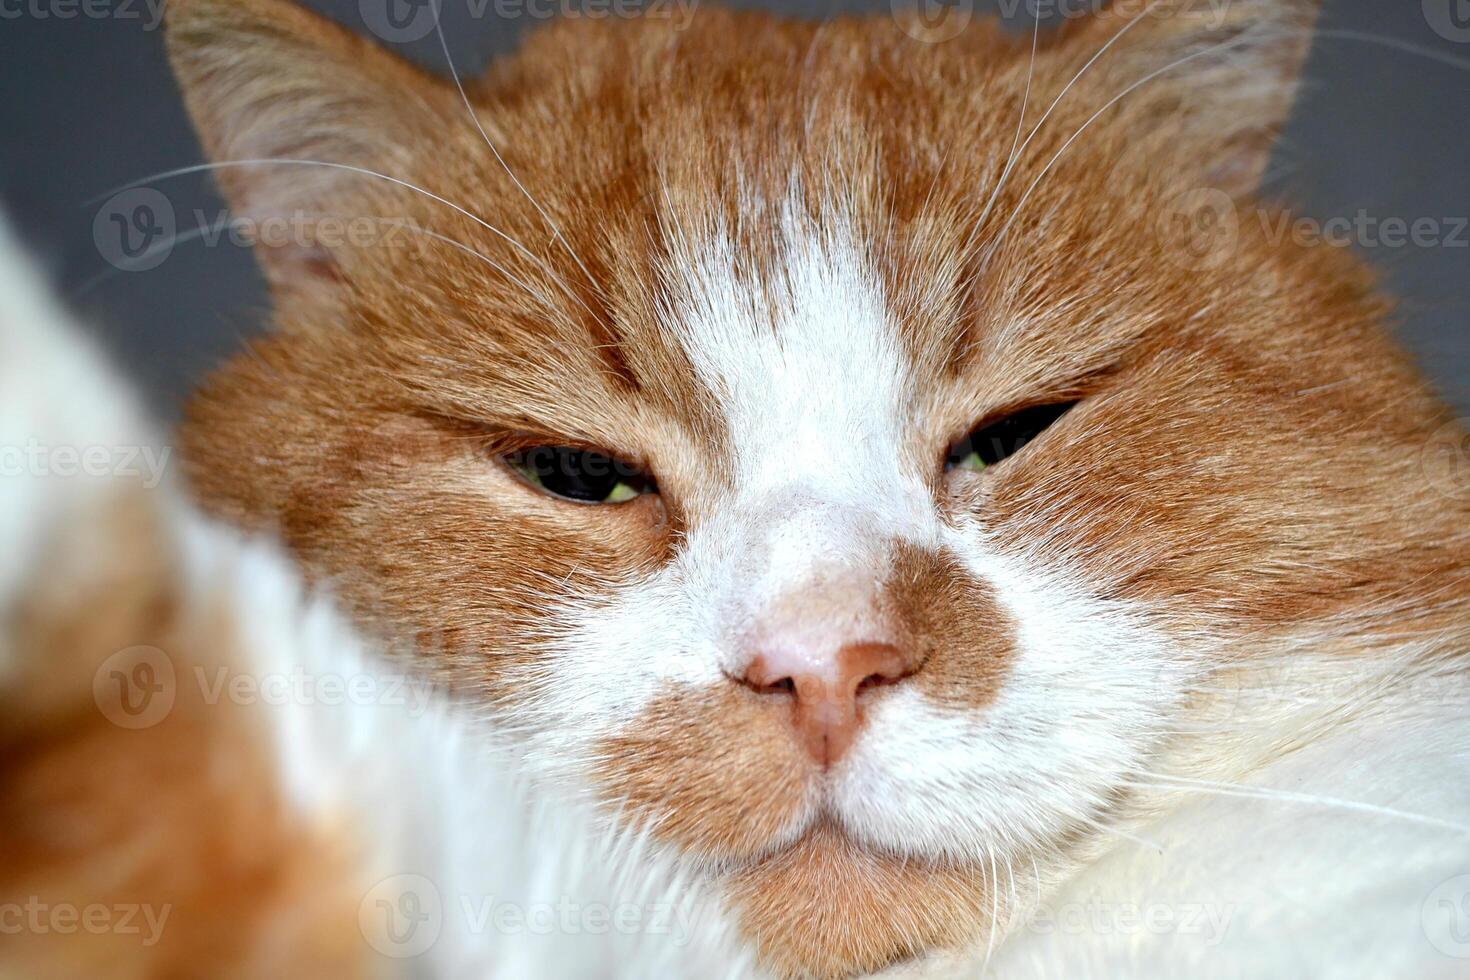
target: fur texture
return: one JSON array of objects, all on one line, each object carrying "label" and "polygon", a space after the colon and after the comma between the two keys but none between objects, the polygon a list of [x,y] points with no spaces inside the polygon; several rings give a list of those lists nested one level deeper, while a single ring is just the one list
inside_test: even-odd
[{"label": "fur texture", "polygon": [[[723,890],[764,967],[784,976],[842,977],[884,969],[1067,974],[1441,969],[1443,954],[1399,929],[1382,960],[1328,937],[1347,913],[1400,924],[1464,854],[1464,728],[1444,706],[1463,703],[1470,629],[1466,494],[1447,493],[1424,473],[1424,449],[1450,420],[1383,329],[1389,311],[1364,269],[1342,251],[1272,240],[1261,222],[1228,222],[1202,252],[1178,227],[1197,197],[1245,210],[1292,97],[1316,5],[1308,0],[1166,1],[1106,8],[1036,42],[981,22],[948,39],[898,17],[803,23],[704,9],[681,32],[653,20],[557,23],[464,87],[426,74],[281,0],[176,0],[169,8],[168,45],[191,111],[235,210],[260,220],[302,218],[303,238],[260,253],[274,290],[275,330],[202,388],[183,432],[193,490],[218,517],[281,537],[311,578],[330,580],[360,624],[500,721],[540,786],[628,814],[687,870]],[[858,695],[864,725],[839,762],[823,768],[803,752],[790,701],[743,680],[769,650],[829,651],[863,641],[901,649],[908,676]],[[1164,934],[1049,936],[1024,923],[1047,902],[1193,903],[1194,887],[1201,905],[1235,907],[1235,930],[1205,952]],[[541,444],[602,449],[653,474],[660,492],[607,508],[571,504],[526,486],[497,457]],[[1036,440],[983,474],[944,466],[948,448],[979,424],[1058,401],[1078,403]],[[330,246],[324,224],[364,216],[402,235]],[[1292,877],[1293,898],[1230,863],[1254,846]],[[1332,856],[1382,847],[1387,856],[1327,875]],[[1359,771],[1368,743],[1391,779]],[[1302,953],[1291,945],[1306,930],[1325,940]]]}]

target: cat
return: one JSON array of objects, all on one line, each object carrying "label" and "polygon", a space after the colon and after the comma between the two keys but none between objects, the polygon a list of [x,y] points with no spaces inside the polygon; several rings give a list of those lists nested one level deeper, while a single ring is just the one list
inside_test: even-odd
[{"label": "cat", "polygon": [[[331,586],[361,628],[496,722],[535,787],[593,795],[709,888],[771,975],[1456,975],[1470,840],[1468,493],[1432,472],[1430,448],[1465,437],[1386,332],[1392,309],[1365,268],[1340,249],[1271,240],[1268,222],[1243,221],[1295,92],[1317,5],[1307,0],[1114,4],[1032,40],[980,19],[956,33],[916,17],[839,18],[820,24],[701,8],[680,31],[651,19],[554,23],[478,80],[439,79],[284,0],[175,0],[166,17],[168,49],[193,119],[236,216],[295,230],[256,249],[273,291],[274,330],[203,384],[180,434],[191,490],[216,520],[281,539],[311,581]],[[382,234],[346,243],[328,229],[366,216]]]}]

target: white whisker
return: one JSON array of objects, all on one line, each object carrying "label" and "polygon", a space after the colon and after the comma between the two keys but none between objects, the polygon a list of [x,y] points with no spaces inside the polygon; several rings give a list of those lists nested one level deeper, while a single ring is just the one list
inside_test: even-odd
[{"label": "white whisker", "polygon": [[[1034,77],[1034,73],[1039,44],[1041,3],[1035,0],[1034,5],[1035,20],[1033,26],[1032,43],[1025,87],[1020,111],[1013,140],[1000,176],[979,217],[972,226],[976,229],[983,226],[1006,183],[1017,159]],[[967,240],[964,251],[968,250],[971,241]],[[974,233],[972,228],[971,239]]]},{"label": "white whisker", "polygon": [[[1014,161],[1018,162],[1033,140],[1042,129],[1058,106],[1077,83],[1100,59],[1110,49],[1140,22],[1147,18],[1163,0],[1153,0],[1144,11],[1121,28],[1103,44],[1073,76],[1048,106],[1015,155]],[[1001,186],[1006,182],[1012,165],[1008,164],[999,181],[991,202],[987,205],[985,213],[975,224],[965,246],[966,251],[973,243],[974,237],[983,226]],[[1037,9],[1039,15],[1039,2]]]},{"label": "white whisker", "polygon": [[1244,798],[1322,806],[1402,820],[1470,835],[1470,825],[1363,802],[1301,793],[1147,773],[1136,773],[1136,778],[1154,780],[1153,786]]},{"label": "white whisker", "polygon": [[981,976],[987,974],[993,953],[996,939],[999,919],[998,888],[998,875],[994,849],[988,851],[990,872],[989,885],[992,895],[991,923],[987,943],[986,952],[981,971]]},{"label": "white whisker", "polygon": [[596,316],[574,291],[568,289],[550,266],[521,242],[467,209],[441,196],[408,181],[367,168],[335,162],[296,158],[257,158],[253,159],[220,161],[182,167],[141,177],[96,196],[86,204],[96,203],[120,191],[154,181],[223,169],[253,166],[310,166],[340,170],[385,181],[412,191],[453,210],[507,242],[558,283],[570,298],[590,314]]},{"label": "white whisker", "polygon": [[531,194],[507,163],[485,129],[463,85],[452,58],[443,29],[439,5],[434,5],[434,25],[451,76],[472,121],[494,157],[520,192],[534,207],[552,231],[554,240],[559,242],[580,269],[594,290],[599,290],[598,283],[566,239],[559,227],[544,208]]},{"label": "white whisker", "polygon": [[1120,92],[1089,117],[1075,133],[1059,148],[1028,187],[1010,216],[988,248],[982,266],[987,264],[1022,210],[1036,188],[1066,152],[1094,122],[1125,97],[1149,82],[1196,59],[1241,45],[1248,39],[1248,35],[1241,34],[1222,42],[1191,53],[1149,73]]},{"label": "white whisker", "polygon": [[[334,217],[346,220],[368,220],[378,224],[401,229],[447,244],[485,263],[539,302],[555,315],[560,310],[546,295],[488,256],[456,239],[422,227],[415,223],[369,215],[353,215],[322,211],[315,217]],[[151,256],[210,234],[222,232],[225,226],[202,225],[151,246],[135,261],[142,262]],[[103,271],[89,279],[72,292],[74,298],[84,295],[93,288],[123,271],[120,267],[113,267]],[[226,224],[238,225],[241,220],[236,218]]]},{"label": "white whisker", "polygon": [[1470,73],[1470,60],[1453,56],[1424,45],[1398,38],[1385,37],[1351,30],[1321,28],[1313,32],[1307,32],[1314,38],[1356,41],[1416,55]]},{"label": "white whisker", "polygon": [[1097,831],[1161,853],[1165,850],[1160,843],[1137,835],[1131,834],[1089,818],[1078,816],[1078,820]]}]

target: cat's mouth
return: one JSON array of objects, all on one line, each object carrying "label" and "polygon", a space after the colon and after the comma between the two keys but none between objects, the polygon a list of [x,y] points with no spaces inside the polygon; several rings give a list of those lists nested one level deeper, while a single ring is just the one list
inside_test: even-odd
[{"label": "cat's mouth", "polygon": [[850,827],[841,806],[829,775],[812,777],[807,804],[782,832],[772,837],[764,846],[753,848],[743,855],[721,862],[726,870],[736,875],[779,864],[793,856],[821,854],[825,862],[835,863],[845,859],[865,863],[890,860],[903,862],[924,861],[928,858],[903,845],[903,841],[879,841]]}]

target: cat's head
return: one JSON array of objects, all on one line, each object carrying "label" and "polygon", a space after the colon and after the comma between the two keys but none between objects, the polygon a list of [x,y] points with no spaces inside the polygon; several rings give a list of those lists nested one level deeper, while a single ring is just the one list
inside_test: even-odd
[{"label": "cat's head", "polygon": [[925,22],[892,17],[807,24],[706,9],[682,31],[661,20],[560,22],[461,90],[278,0],[175,0],[168,40],[190,107],[237,214],[260,222],[278,326],[212,379],[194,402],[186,434],[197,489],[222,514],[277,531],[370,622],[418,644],[463,691],[499,705],[548,775],[590,783],[726,881],[752,932],[778,968],[836,975],[983,935],[1024,869],[1054,867],[1141,798],[1166,747],[1218,759],[1241,733],[1191,728],[1195,706],[1222,677],[1318,635],[1351,647],[1357,614],[1439,580],[1455,561],[1444,514],[1466,512],[1420,478],[1418,449],[1443,418],[1377,325],[1384,312],[1363,273],[1341,252],[1276,242],[1246,205],[1290,104],[1315,5],[1307,0],[1118,4],[1033,43],[982,22],[951,38]]}]

